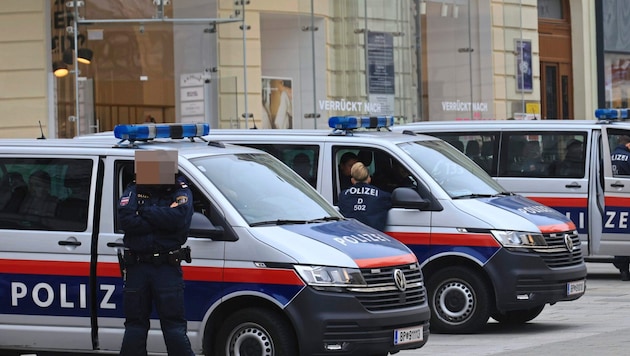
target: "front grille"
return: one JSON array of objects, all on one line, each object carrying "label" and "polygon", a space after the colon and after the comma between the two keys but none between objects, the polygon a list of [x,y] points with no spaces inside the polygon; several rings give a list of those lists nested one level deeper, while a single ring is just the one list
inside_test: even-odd
[{"label": "front grille", "polygon": [[[583,263],[583,257],[581,249],[581,242],[576,231],[567,232],[544,234],[545,239],[547,243],[547,247],[543,249],[536,249],[536,250],[549,268],[555,268],[573,266]],[[573,248],[570,252],[565,241],[566,234],[570,238],[573,245]]]},{"label": "front grille", "polygon": [[[417,263],[407,265],[379,268],[369,268],[361,269],[362,274],[367,283],[367,287],[359,288],[352,288],[350,291],[368,311],[383,311],[411,307],[423,304],[426,300],[426,291],[424,286],[422,273]],[[399,290],[394,281],[394,273],[398,268],[402,271],[406,280],[406,289],[403,291]]]}]

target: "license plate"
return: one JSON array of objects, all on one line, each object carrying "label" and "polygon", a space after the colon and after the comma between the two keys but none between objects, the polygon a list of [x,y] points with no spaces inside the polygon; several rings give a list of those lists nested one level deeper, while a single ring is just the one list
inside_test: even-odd
[{"label": "license plate", "polygon": [[423,340],[423,325],[418,326],[400,329],[394,329],[394,344],[396,345],[414,342],[421,341]]},{"label": "license plate", "polygon": [[567,284],[567,296],[575,295],[576,294],[580,294],[584,293],[585,289],[585,280],[579,280],[581,281],[577,281],[569,282]]}]

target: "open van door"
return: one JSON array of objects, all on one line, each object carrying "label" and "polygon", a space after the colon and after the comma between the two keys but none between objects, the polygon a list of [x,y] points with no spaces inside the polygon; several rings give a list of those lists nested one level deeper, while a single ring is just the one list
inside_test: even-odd
[{"label": "open van door", "polygon": [[[603,228],[603,220],[605,206],[603,182],[603,158],[602,160],[604,142],[603,144],[601,132],[593,130],[591,138],[590,153],[590,158],[593,163],[588,173],[589,190],[587,207],[588,225],[588,255],[592,256],[599,253]],[[611,157],[609,155],[603,157]]]},{"label": "open van door", "polygon": [[601,150],[604,196],[604,210],[602,232],[600,244],[599,254],[612,256],[617,255],[626,256],[630,256],[630,176],[617,176],[613,175],[611,160],[611,153],[618,144],[618,138],[623,135],[630,135],[630,131],[616,127],[604,127],[602,129]]}]

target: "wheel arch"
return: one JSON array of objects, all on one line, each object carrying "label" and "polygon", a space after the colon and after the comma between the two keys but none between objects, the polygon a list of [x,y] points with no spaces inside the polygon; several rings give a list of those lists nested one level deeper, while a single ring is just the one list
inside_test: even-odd
[{"label": "wheel arch", "polygon": [[202,342],[204,355],[213,356],[214,354],[213,345],[218,333],[220,327],[225,319],[233,313],[239,310],[252,307],[273,311],[277,316],[284,319],[291,327],[292,331],[296,337],[295,332],[295,326],[292,320],[286,314],[281,306],[275,301],[270,300],[265,294],[265,297],[254,295],[243,295],[233,297],[217,306],[208,317],[204,329],[204,333]]},{"label": "wheel arch", "polygon": [[490,299],[495,303],[491,306],[491,310],[495,310],[497,303],[497,294],[495,290],[495,286],[487,272],[479,262],[463,256],[455,255],[445,255],[425,263],[422,267],[423,276],[425,281],[430,278],[430,276],[438,271],[447,267],[460,266],[471,270],[479,275],[491,293]]}]

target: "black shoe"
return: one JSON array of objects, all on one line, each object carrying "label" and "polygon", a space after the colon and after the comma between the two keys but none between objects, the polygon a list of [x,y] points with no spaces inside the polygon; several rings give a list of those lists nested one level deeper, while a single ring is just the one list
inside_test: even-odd
[{"label": "black shoe", "polygon": [[630,271],[621,271],[620,273],[622,282],[623,281],[630,281]]}]

